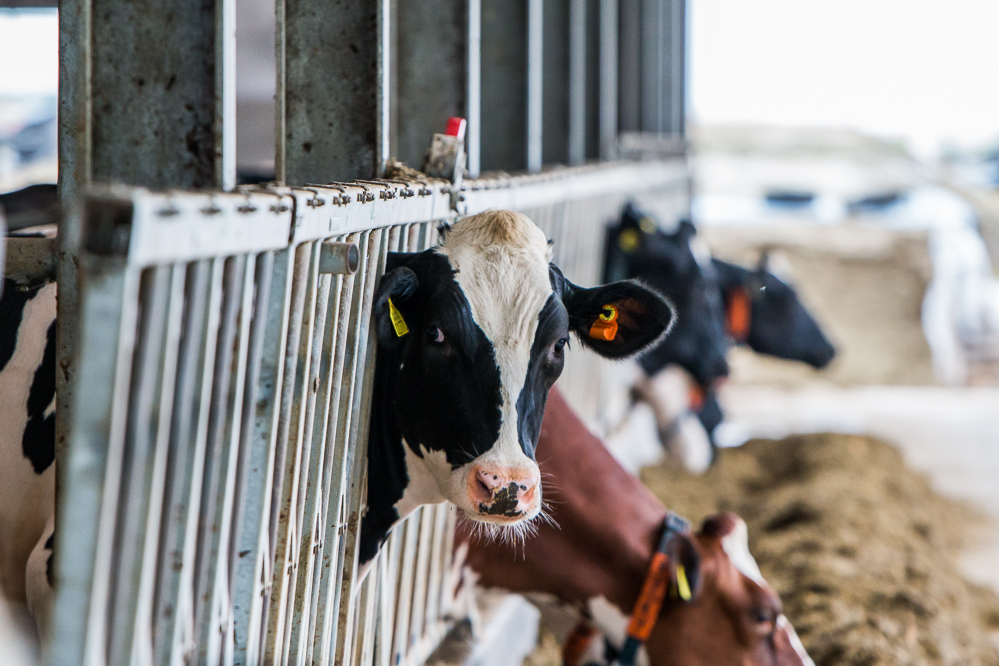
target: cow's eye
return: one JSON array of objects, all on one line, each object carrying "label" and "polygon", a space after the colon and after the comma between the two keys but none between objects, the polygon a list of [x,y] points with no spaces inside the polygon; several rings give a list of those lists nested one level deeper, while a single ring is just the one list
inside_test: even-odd
[{"label": "cow's eye", "polygon": [[751,618],[753,622],[756,633],[761,636],[769,636],[773,631],[775,626],[776,616],[775,612],[771,609],[766,607],[760,607],[751,611]]},{"label": "cow's eye", "polygon": [[430,343],[437,344],[443,344],[445,340],[443,332],[439,327],[435,326],[431,326],[428,330],[427,334],[427,338]]},{"label": "cow's eye", "polygon": [[553,349],[553,354],[557,357],[561,357],[564,353],[564,349],[568,341],[568,338],[562,338],[555,342]]}]

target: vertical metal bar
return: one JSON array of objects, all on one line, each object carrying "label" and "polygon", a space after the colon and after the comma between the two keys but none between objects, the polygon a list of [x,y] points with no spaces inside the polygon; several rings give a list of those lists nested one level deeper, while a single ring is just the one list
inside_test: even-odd
[{"label": "vertical metal bar", "polygon": [[74,499],[59,506],[59,524],[76,526],[71,537],[62,538],[56,553],[58,584],[54,613],[57,630],[51,648],[49,664],[99,664],[106,661],[104,634],[108,594],[106,579],[101,577],[94,564],[108,561],[114,530],[114,509],[117,504],[121,454],[125,433],[125,411],[136,322],[134,303],[138,288],[138,273],[125,268],[123,260],[109,258],[81,258],[81,273],[94,278],[81,303],[81,321],[86,322],[114,322],[113,338],[109,341],[107,328],[99,331],[83,326],[79,345],[79,375],[93,382],[77,399],[78,411],[74,412],[70,430],[73,447],[67,450],[65,484],[61,489],[63,496]]},{"label": "vertical metal bar", "polygon": [[[77,369],[75,355],[78,326],[78,279],[77,274],[83,218],[79,195],[90,180],[91,164],[91,134],[90,129],[91,107],[91,0],[64,0],[59,6],[59,54],[58,135],[58,194],[63,213],[58,236],[59,252],[58,262],[59,294],[57,305],[57,350],[56,363],[60,371],[56,373],[56,481],[57,505],[65,505],[66,474],[70,466],[66,464],[73,394]],[[58,519],[55,537],[57,551],[64,550]]]},{"label": "vertical metal bar", "polygon": [[467,33],[466,69],[467,73],[466,90],[466,112],[467,116],[466,145],[468,174],[470,178],[476,178],[480,175],[481,161],[481,99],[482,93],[481,54],[482,0],[467,0]]},{"label": "vertical metal bar", "polygon": [[618,107],[619,127],[620,131],[631,132],[642,130],[642,85],[643,75],[642,66],[643,38],[642,5],[649,0],[618,0],[619,16],[618,64],[619,96]]},{"label": "vertical metal bar", "polygon": [[[222,309],[225,260],[220,257],[212,260],[208,285],[203,348],[200,360],[200,373],[193,443],[188,461],[190,478],[187,496],[178,510],[183,515],[183,519],[178,518],[178,534],[182,534],[182,539],[174,557],[172,564],[179,567],[179,589],[177,598],[167,598],[164,610],[175,616],[172,634],[161,636],[157,640],[170,641],[169,650],[175,654],[191,654],[197,646],[196,609],[196,567],[200,546],[202,496],[205,484],[206,454],[211,423],[211,410]],[[178,439],[182,445],[190,446],[184,432],[178,432]]]},{"label": "vertical metal bar", "polygon": [[[340,629],[350,622],[356,585],[358,574],[358,552],[357,545],[364,498],[363,491],[366,484],[368,436],[375,361],[375,344],[370,344],[374,334],[370,326],[371,307],[377,278],[384,270],[385,263],[383,247],[388,235],[386,229],[370,232],[366,256],[365,276],[357,326],[357,356],[361,361],[362,372],[355,377],[350,416],[350,423],[355,424],[347,441],[349,464],[349,482],[346,489],[347,507],[347,520],[343,554],[344,562],[340,598],[348,603],[347,613],[341,613]],[[349,652],[349,645],[341,630],[341,637],[337,638],[335,657],[339,663]]]},{"label": "vertical metal bar", "polygon": [[667,28],[668,32],[668,50],[667,123],[666,130],[669,134],[680,137],[685,135],[686,43],[686,0],[668,0],[670,10]]},{"label": "vertical metal bar", "polygon": [[198,644],[198,662],[204,664],[217,663],[226,636],[230,633],[228,552],[236,479],[249,334],[255,263],[244,255],[226,259],[224,279],[224,294],[209,418],[208,445],[205,460],[205,479],[201,499],[201,529],[199,537],[199,551],[195,566],[195,628]]},{"label": "vertical metal bar", "polygon": [[660,118],[662,79],[663,73],[659,57],[661,49],[661,7],[663,0],[641,0],[641,31],[640,35],[641,49],[641,131],[656,133],[660,132]]},{"label": "vertical metal bar", "polygon": [[205,347],[211,314],[207,310],[210,298],[211,261],[203,260],[187,268],[187,305],[178,359],[176,388],[170,432],[170,452],[167,464],[167,478],[161,523],[159,568],[153,621],[154,663],[168,663],[173,646],[174,628],[178,621],[181,572],[184,567],[184,548],[193,466],[194,451],[196,447],[200,409],[199,379],[205,366]]},{"label": "vertical metal bar", "polygon": [[587,51],[586,44],[587,28],[586,24],[587,0],[569,0],[569,80],[568,156],[570,165],[578,165],[584,163],[586,156],[586,71]]},{"label": "vertical metal bar", "polygon": [[[346,441],[349,424],[349,404],[354,373],[356,369],[354,350],[356,331],[355,294],[363,281],[351,274],[342,279],[337,310],[338,325],[334,349],[333,385],[330,398],[331,414],[326,433],[327,445],[330,449],[324,473],[324,485],[325,493],[319,525],[320,532],[319,549],[316,557],[318,572],[313,583],[310,623],[311,646],[308,655],[308,663],[321,663],[328,627],[333,625],[326,619],[335,616],[337,610],[332,591],[338,584],[338,571],[342,565],[342,551],[341,492],[347,457]],[[361,235],[353,234],[347,237],[347,242],[357,242]],[[359,243],[360,248],[366,248],[365,244]]]},{"label": "vertical metal bar", "polygon": [[236,6],[236,0],[216,0],[215,35],[215,95],[216,99],[214,124],[215,162],[214,186],[231,191],[236,185]]},{"label": "vertical metal bar", "polygon": [[528,0],[527,41],[527,131],[526,136],[527,170],[533,172],[540,171],[542,164],[542,130],[543,112],[542,108],[543,88],[543,20],[544,8],[542,0]]},{"label": "vertical metal bar", "polygon": [[330,2],[326,0],[278,0],[278,74],[279,117],[284,119],[283,137],[278,139],[277,178],[289,184],[300,185],[310,182],[344,181],[376,176],[387,155],[388,98],[385,92],[389,70],[389,46],[385,41],[388,31],[388,0],[356,0],[352,2]]},{"label": "vertical metal bar", "polygon": [[307,473],[300,487],[301,494],[299,511],[301,544],[299,550],[289,637],[289,661],[301,664],[311,642],[308,632],[312,598],[315,558],[319,548],[319,530],[317,526],[325,487],[324,480],[327,426],[329,414],[333,359],[332,348],[336,337],[338,320],[339,283],[343,277],[324,275],[321,279],[315,319],[317,330],[313,342],[310,387],[310,413],[305,438],[309,452]]},{"label": "vertical metal bar", "polygon": [[298,523],[295,519],[300,480],[306,399],[308,388],[310,353],[314,331],[313,322],[317,292],[319,243],[305,243],[298,248],[296,256],[296,278],[301,270],[304,283],[300,301],[294,298],[292,306],[293,326],[301,332],[295,337],[296,347],[291,346],[292,339],[289,335],[287,364],[295,363],[294,375],[286,369],[286,396],[290,405],[286,423],[287,449],[284,469],[274,471],[282,474],[280,501],[272,508],[272,519],[276,510],[279,517],[276,528],[274,563],[275,567],[268,616],[265,662],[275,663],[283,659],[287,635],[289,586],[293,580],[294,566],[297,560]]},{"label": "vertical metal bar", "polygon": [[601,160],[615,159],[618,125],[618,0],[600,0],[600,112],[599,120],[600,154]]},{"label": "vertical metal bar", "polygon": [[[270,293],[267,297],[265,313],[259,312],[263,305],[258,305],[258,316],[267,317],[263,341],[256,400],[253,406],[254,419],[243,505],[243,527],[238,548],[233,597],[236,642],[234,660],[242,664],[253,663],[259,655],[263,618],[271,559],[269,523],[277,454],[278,421],[280,413],[279,397],[282,393],[289,320],[287,313],[292,290],[294,249],[279,251],[274,257],[270,274]],[[257,273],[262,275],[266,267],[260,266]]]},{"label": "vertical metal bar", "polygon": [[117,560],[115,567],[116,601],[112,626],[111,658],[148,660],[152,658],[152,607],[170,431],[170,414],[173,406],[185,276],[183,267],[160,266],[149,271],[151,297],[145,305],[137,355],[136,371],[133,376],[130,434],[125,453],[126,463],[130,468],[127,479],[128,485],[121,502],[120,543],[114,555]]},{"label": "vertical metal bar", "polygon": [[128,420],[123,455],[118,517],[110,570],[114,572],[111,577],[108,660],[115,663],[124,663],[131,657],[136,607],[136,594],[141,574],[141,550],[145,526],[140,526],[148,510],[146,503],[155,428],[154,406],[158,399],[160,354],[163,346],[169,288],[169,266],[144,272],[141,279],[140,296],[139,329],[131,379]]},{"label": "vertical metal bar", "polygon": [[453,116],[468,117],[468,95],[466,85],[470,79],[467,38],[469,21],[466,17],[466,0],[396,0],[400,28],[398,32],[397,75],[398,94],[396,120],[398,131],[396,157],[413,167],[419,168],[434,133],[444,132],[447,117]]},{"label": "vertical metal bar", "polygon": [[570,120],[570,15],[569,8],[571,0],[542,0],[542,71],[541,78],[543,82],[541,102],[542,126],[541,130],[542,140],[541,159],[544,164],[565,164],[569,162]]}]

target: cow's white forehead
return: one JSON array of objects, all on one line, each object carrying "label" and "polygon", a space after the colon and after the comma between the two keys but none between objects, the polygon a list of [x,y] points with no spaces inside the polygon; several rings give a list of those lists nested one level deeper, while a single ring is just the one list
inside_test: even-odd
[{"label": "cow's white forehead", "polygon": [[527,216],[508,211],[490,211],[458,221],[446,235],[438,251],[447,257],[456,274],[455,278],[471,307],[473,318],[496,348],[531,346],[538,315],[552,292],[549,274],[549,246],[543,233]]},{"label": "cow's white forehead", "polygon": [[458,221],[447,233],[438,251],[445,256],[456,273],[455,279],[469,303],[473,319],[493,345],[501,381],[501,428],[498,443],[489,453],[488,457],[514,462],[523,457],[519,444],[516,403],[525,381],[540,313],[552,292],[549,274],[550,249],[544,233],[525,215],[509,211],[490,211]]}]

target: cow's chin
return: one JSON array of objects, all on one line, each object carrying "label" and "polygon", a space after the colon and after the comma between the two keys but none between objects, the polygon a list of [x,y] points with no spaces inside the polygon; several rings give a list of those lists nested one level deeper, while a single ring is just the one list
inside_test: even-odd
[{"label": "cow's chin", "polygon": [[459,507],[459,516],[472,536],[485,542],[498,542],[513,546],[521,545],[529,538],[536,534],[538,522],[546,517],[541,510],[540,500],[532,509],[525,513],[515,517],[500,516],[485,514],[475,510],[471,510]]}]

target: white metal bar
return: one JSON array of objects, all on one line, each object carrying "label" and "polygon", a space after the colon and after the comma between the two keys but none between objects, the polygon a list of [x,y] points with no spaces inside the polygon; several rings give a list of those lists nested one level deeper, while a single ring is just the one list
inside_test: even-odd
[{"label": "white metal bar", "polygon": [[568,145],[569,165],[579,165],[585,163],[586,153],[586,71],[587,49],[586,40],[587,28],[586,24],[587,0],[569,0],[569,75],[568,86],[569,90]]},{"label": "white metal bar", "polygon": [[482,92],[481,69],[481,0],[467,0],[467,63],[466,106],[467,112],[466,147],[468,176],[476,179],[480,174],[481,159],[481,96]]},{"label": "white metal bar", "polygon": [[531,172],[540,171],[542,164],[542,132],[543,116],[542,109],[543,87],[543,0],[527,0],[528,8],[527,43],[528,47],[527,66],[527,170]]},{"label": "white metal bar", "polygon": [[638,194],[644,192],[686,190],[688,178],[685,162],[679,160],[636,163],[612,163],[561,170],[537,176],[520,176],[466,181],[460,214],[474,214],[491,208],[521,210],[553,205],[565,201],[617,194]]}]

